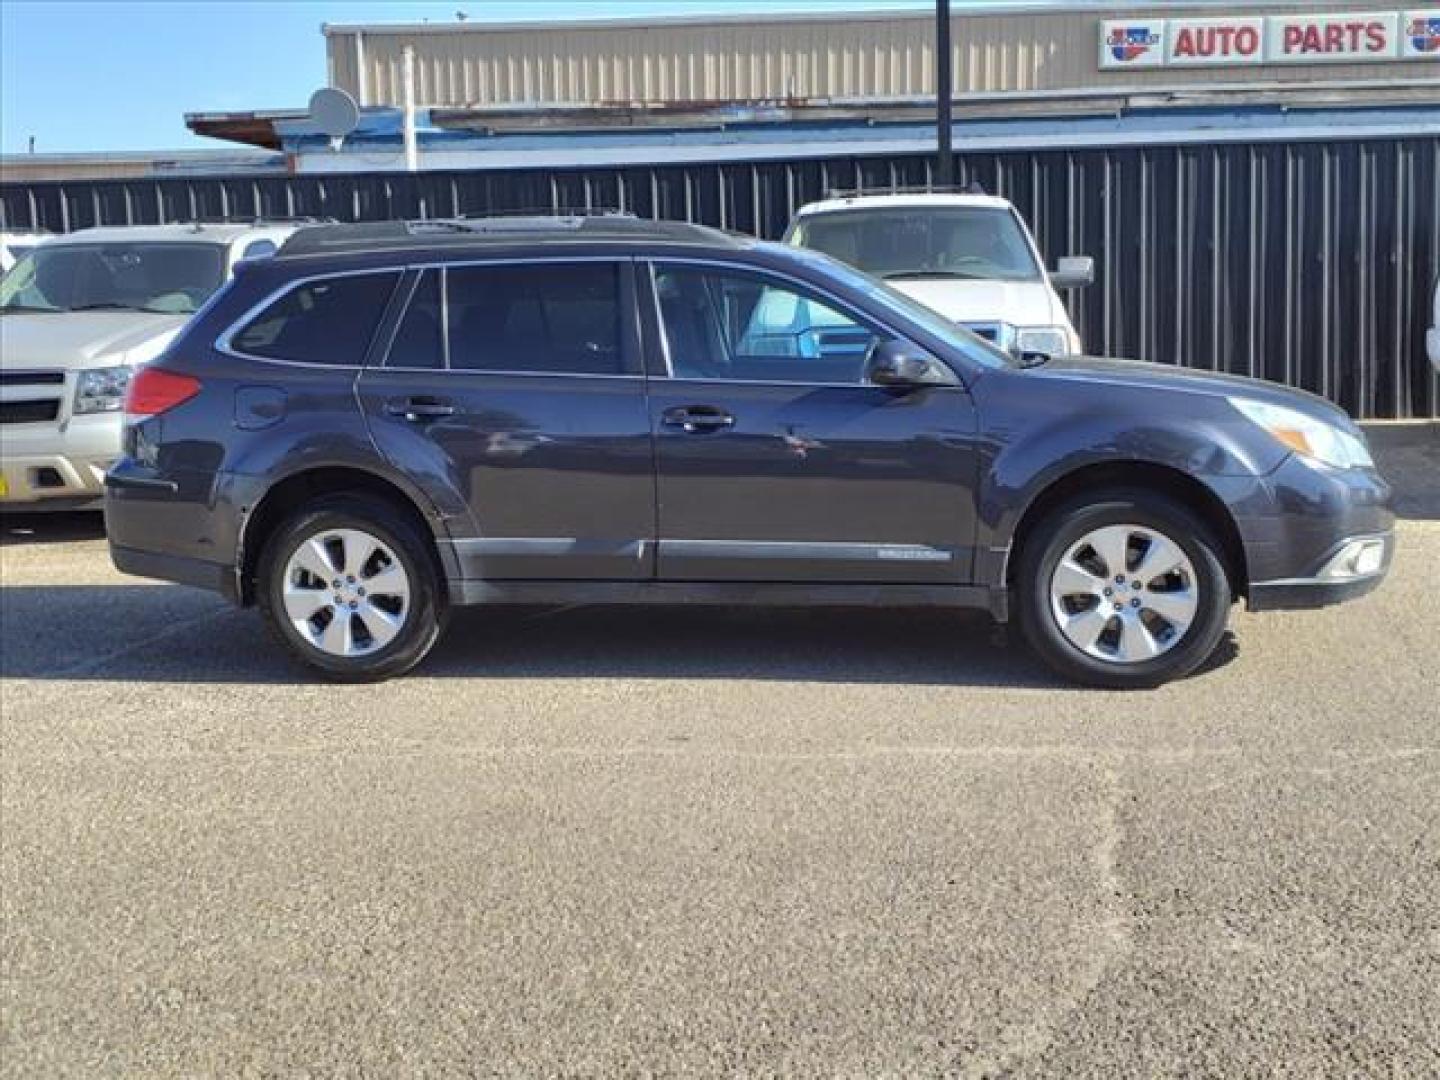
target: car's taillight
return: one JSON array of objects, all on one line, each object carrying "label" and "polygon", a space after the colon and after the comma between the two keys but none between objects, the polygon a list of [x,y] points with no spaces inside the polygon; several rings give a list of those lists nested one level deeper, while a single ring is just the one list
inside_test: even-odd
[{"label": "car's taillight", "polygon": [[129,381],[125,398],[124,409],[127,419],[142,419],[163,413],[194,397],[201,389],[200,381],[192,377],[153,367],[140,367]]}]

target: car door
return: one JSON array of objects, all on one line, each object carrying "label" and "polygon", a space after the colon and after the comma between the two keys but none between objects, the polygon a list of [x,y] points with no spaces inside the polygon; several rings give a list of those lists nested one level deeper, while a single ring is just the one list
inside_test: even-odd
[{"label": "car door", "polygon": [[657,462],[658,548],[657,577],[663,580],[967,584],[970,580],[975,529],[976,425],[972,401],[961,385],[894,389],[866,384],[864,360],[873,342],[896,335],[854,308],[796,281],[748,268],[677,260],[655,262],[644,277],[647,350],[651,353],[650,407]]},{"label": "car door", "polygon": [[458,508],[450,527],[456,552],[466,578],[637,580],[652,576],[655,527],[652,448],[634,313],[633,268],[627,259],[572,259],[438,266],[410,272],[408,306],[392,323],[393,333],[383,364],[366,370],[356,384],[376,442],[390,462],[435,493],[437,505]]}]

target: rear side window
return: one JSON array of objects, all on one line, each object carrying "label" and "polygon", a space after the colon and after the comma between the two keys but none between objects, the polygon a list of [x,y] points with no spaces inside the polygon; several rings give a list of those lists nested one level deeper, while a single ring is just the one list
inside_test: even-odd
[{"label": "rear side window", "polygon": [[304,363],[339,366],[361,366],[399,275],[395,272],[350,275],[313,280],[294,287],[260,313],[231,339],[232,347],[242,353],[258,357]]},{"label": "rear side window", "polygon": [[440,274],[438,270],[428,269],[423,271],[402,318],[399,323],[386,360],[386,367],[414,369],[439,369],[445,367],[445,349],[443,337],[443,310],[440,293]]},{"label": "rear side window", "polygon": [[609,262],[455,267],[448,270],[448,355],[452,371],[612,375],[629,374],[622,345],[618,266]]}]

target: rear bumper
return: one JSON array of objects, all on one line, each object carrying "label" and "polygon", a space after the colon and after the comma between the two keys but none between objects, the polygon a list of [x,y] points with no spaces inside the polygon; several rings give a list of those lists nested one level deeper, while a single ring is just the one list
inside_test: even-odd
[{"label": "rear bumper", "polygon": [[109,546],[112,562],[120,572],[140,577],[156,579],[218,592],[233,601],[237,600],[235,585],[236,576],[232,567],[193,558],[143,551],[118,545],[112,541]]},{"label": "rear bumper", "polygon": [[[1337,545],[1312,575],[1308,576],[1252,583],[1249,590],[1248,609],[1255,612],[1320,608],[1357,599],[1375,590],[1386,576],[1394,554],[1394,534],[1387,533],[1382,535],[1348,538]],[[1384,550],[1379,567],[1370,573],[1339,579],[1325,575],[1324,569],[1352,544],[1367,541],[1383,542]]]},{"label": "rear bumper", "polygon": [[166,476],[122,456],[105,476],[105,519],[112,560],[121,572],[213,590],[236,602],[239,594],[234,564],[236,548],[231,503],[216,496],[216,487],[224,481],[219,474],[177,471]]}]

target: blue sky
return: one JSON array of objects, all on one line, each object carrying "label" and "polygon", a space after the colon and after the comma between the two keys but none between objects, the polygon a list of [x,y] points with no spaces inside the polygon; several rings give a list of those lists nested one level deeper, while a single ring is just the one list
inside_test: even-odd
[{"label": "blue sky", "polygon": [[[325,51],[321,23],[451,21],[461,9],[474,21],[760,11],[877,9],[927,7],[927,0],[450,0],[446,2],[307,2],[303,0],[189,0],[70,2],[66,0],[0,0],[0,152],[24,153],[33,134],[36,152],[224,147],[230,144],[191,136],[181,119],[186,112],[303,107],[312,91],[325,81]],[[970,0],[952,0],[956,8]]]}]

